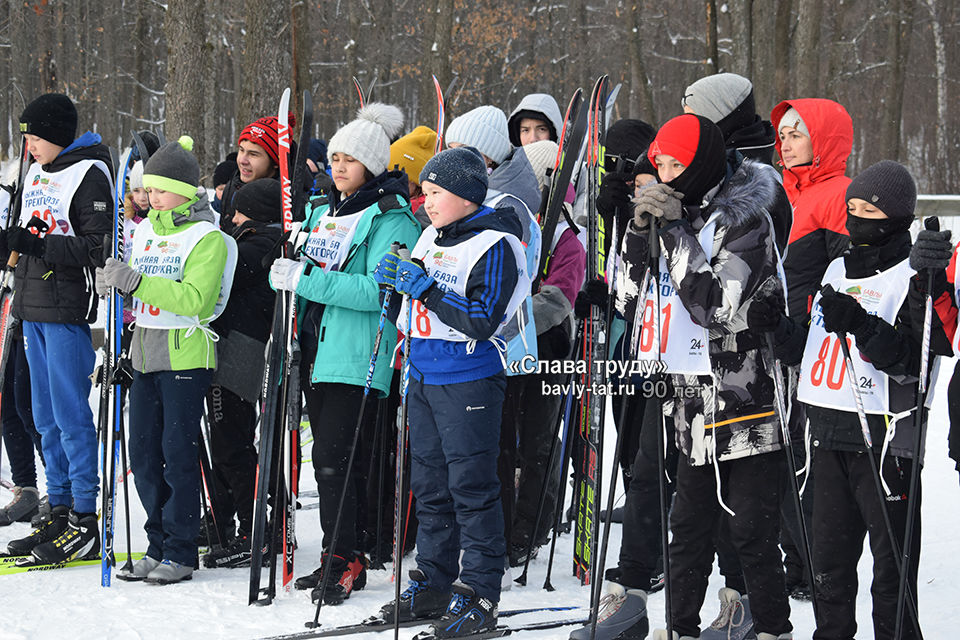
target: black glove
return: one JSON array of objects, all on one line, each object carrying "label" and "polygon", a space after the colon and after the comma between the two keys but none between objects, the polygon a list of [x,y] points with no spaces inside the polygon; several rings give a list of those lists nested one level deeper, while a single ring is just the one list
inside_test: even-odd
[{"label": "black glove", "polygon": [[925,229],[920,231],[911,249],[909,256],[909,266],[919,273],[925,270],[942,271],[946,269],[953,252],[953,247],[950,230],[940,231],[933,231]]},{"label": "black glove", "polygon": [[7,232],[7,246],[10,251],[16,251],[24,255],[39,257],[43,257],[44,241],[39,235],[37,235],[26,228],[14,227]]},{"label": "black glove", "polygon": [[854,333],[867,321],[868,315],[852,296],[832,291],[821,295],[820,304],[823,314],[824,328],[831,333]]},{"label": "black glove", "polygon": [[618,209],[622,214],[630,212],[631,207],[631,200],[633,193],[632,181],[634,176],[630,174],[613,172],[605,174],[598,192],[596,203],[597,211],[606,216],[612,216]]},{"label": "black glove", "polygon": [[584,319],[590,316],[591,312],[591,306],[595,306],[601,308],[606,308],[608,297],[607,285],[601,279],[595,279],[585,283],[583,288],[578,294],[574,304],[574,310],[575,316],[579,319]]},{"label": "black glove", "polygon": [[784,311],[784,302],[782,296],[764,296],[753,300],[747,312],[747,318],[748,328],[752,331],[758,333],[774,332],[779,326],[785,316]]},{"label": "black glove", "polygon": [[7,236],[7,230],[0,230],[0,255],[5,256],[9,253],[8,241]]}]

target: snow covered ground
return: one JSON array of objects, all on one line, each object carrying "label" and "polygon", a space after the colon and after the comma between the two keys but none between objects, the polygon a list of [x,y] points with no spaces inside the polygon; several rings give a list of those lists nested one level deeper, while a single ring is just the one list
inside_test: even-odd
[{"label": "snow covered ground", "polygon": [[[142,640],[157,638],[226,638],[240,640],[300,631],[315,610],[304,592],[281,593],[271,607],[247,607],[248,570],[199,570],[190,582],[165,587],[115,581],[111,588],[99,587],[100,567],[83,567],[47,572],[0,576],[0,638],[24,640],[48,638]],[[924,471],[923,538],[919,592],[922,624],[927,638],[951,638],[960,624],[960,580],[960,561],[956,533],[960,528],[960,485],[951,461],[946,456],[947,423],[944,397],[938,396],[928,439],[928,458]],[[570,575],[572,535],[560,537],[552,581],[557,590],[549,593],[541,589],[547,566],[546,552],[531,563],[528,585],[503,593],[502,609],[554,605],[588,605],[589,591]],[[324,607],[320,620],[326,626],[356,623],[375,612],[394,594],[389,571],[370,571],[367,586],[339,607]],[[317,510],[309,509],[298,512],[297,576],[313,570],[320,555],[320,535]],[[857,612],[862,638],[871,637],[869,586],[872,561],[867,547],[860,564],[861,586]],[[791,601],[795,638],[810,638],[814,627],[811,604]],[[144,517],[131,484],[133,550],[142,552],[146,544],[142,529]],[[719,574],[714,572],[701,616],[707,625],[719,609],[714,595],[722,585]],[[651,627],[663,626],[663,593],[652,595],[648,603]],[[16,524],[0,530],[0,545],[29,532],[28,524]],[[574,617],[567,613],[538,614],[512,618],[513,623]],[[613,525],[608,565],[616,563],[621,533],[621,525]],[[572,627],[525,634],[530,637],[565,639]],[[117,524],[117,551],[125,551],[122,511]],[[314,489],[311,474],[304,474],[301,490]],[[387,634],[367,634],[356,638],[387,638]],[[402,638],[411,638],[416,629],[401,630]],[[0,502],[9,501],[10,493],[0,489]],[[9,464],[3,460],[4,477],[9,477]],[[945,380],[940,380],[938,392],[945,391]],[[613,448],[613,438],[607,438],[608,448]],[[408,567],[414,564],[408,556],[404,564]]]}]

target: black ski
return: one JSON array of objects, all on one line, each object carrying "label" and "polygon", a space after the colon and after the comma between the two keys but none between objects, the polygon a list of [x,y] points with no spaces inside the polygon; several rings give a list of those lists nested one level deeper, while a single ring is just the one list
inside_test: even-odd
[{"label": "black ski", "polygon": [[[394,629],[394,621],[374,617],[357,624],[332,627],[324,629],[316,629],[269,637],[260,640],[307,640],[311,639],[363,633],[377,633]],[[530,613],[568,611],[577,610],[577,606],[560,606],[558,607],[539,607],[520,609],[506,610],[499,613],[499,618],[506,618]],[[426,618],[399,622],[399,628],[408,628],[428,625],[435,622],[440,618]]]}]

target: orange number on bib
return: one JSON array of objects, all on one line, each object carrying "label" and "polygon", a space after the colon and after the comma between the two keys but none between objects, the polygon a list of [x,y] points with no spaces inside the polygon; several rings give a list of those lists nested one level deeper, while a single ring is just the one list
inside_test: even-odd
[{"label": "orange number on bib", "polygon": [[[640,343],[640,350],[645,353],[649,353],[653,346],[655,330],[655,315],[654,302],[648,298],[643,311],[642,324]],[[663,318],[660,346],[660,352],[665,354],[669,335],[670,323],[672,308],[672,304],[667,304],[661,311]]]},{"label": "orange number on bib", "polygon": [[[832,336],[826,336],[819,350],[817,359],[811,369],[811,383],[816,387],[822,386],[825,378],[827,387],[832,390],[839,390],[842,386],[844,380],[846,364],[841,355],[841,348],[839,340]],[[841,364],[838,372],[836,371],[838,359]],[[848,338],[847,343],[849,348],[852,341]],[[829,354],[829,364],[826,362]]]},{"label": "orange number on bib", "polygon": [[430,320],[428,314],[428,309],[424,307],[421,301],[417,300],[415,301],[416,317],[416,328],[418,333],[422,336],[426,337],[431,335],[431,329]]}]

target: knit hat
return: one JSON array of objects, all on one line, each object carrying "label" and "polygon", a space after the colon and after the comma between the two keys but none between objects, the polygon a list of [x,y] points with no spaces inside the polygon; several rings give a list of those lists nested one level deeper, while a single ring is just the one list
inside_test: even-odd
[{"label": "knit hat", "polygon": [[689,107],[694,114],[701,115],[708,118],[714,123],[718,123],[728,116],[744,102],[753,93],[753,85],[747,78],[733,73],[721,73],[702,78],[687,87],[682,100],[682,106]]},{"label": "knit hat", "polygon": [[[237,142],[249,141],[263,148],[275,164],[279,166],[279,138],[278,129],[279,125],[277,116],[268,116],[260,118],[246,126],[242,131]],[[288,118],[290,128],[296,125],[296,119],[291,113]]]},{"label": "knit hat", "polygon": [[196,157],[192,154],[193,140],[188,136],[181,136],[178,141],[168,143],[160,147],[150,158],[144,167],[143,184],[145,188],[155,188],[174,193],[190,199],[196,196],[199,183],[199,165]]},{"label": "knit hat", "polygon": [[684,194],[682,201],[684,205],[699,205],[708,191],[720,183],[726,172],[726,156],[723,138],[719,128],[706,117],[690,114],[675,117],[664,124],[658,132],[647,153],[648,160],[655,165],[655,156],[663,154],[670,155],[686,166],[685,170],[667,185]]},{"label": "knit hat", "polygon": [[496,164],[500,164],[509,156],[512,147],[509,138],[506,116],[502,110],[494,106],[485,105],[476,108],[454,119],[448,127],[445,138],[448,145],[454,143],[473,147]]},{"label": "knit hat", "polygon": [[804,134],[805,136],[810,137],[809,131],[805,123],[796,109],[791,106],[784,114],[777,126],[777,130],[778,132],[785,127],[789,127],[794,128]]},{"label": "knit hat", "polygon": [[238,166],[236,161],[225,160],[217,165],[213,173],[213,186],[217,187],[220,185],[227,184],[238,170]]},{"label": "knit hat", "polygon": [[60,147],[67,147],[75,140],[78,121],[77,109],[71,99],[65,95],[56,93],[49,93],[40,96],[27,105],[20,117],[20,133],[35,135]]},{"label": "knit hat", "polygon": [[142,160],[137,160],[128,172],[129,189],[144,188],[143,179],[144,168]]},{"label": "knit hat", "polygon": [[890,218],[913,218],[917,199],[916,185],[910,173],[903,165],[891,160],[883,160],[864,170],[851,181],[846,191],[846,200],[857,198],[865,201],[878,208]]},{"label": "knit hat", "polygon": [[235,210],[253,220],[270,223],[279,221],[281,217],[281,209],[282,191],[280,181],[272,178],[259,178],[245,185],[237,191],[234,197]]},{"label": "knit hat", "polygon": [[388,167],[392,169],[398,167],[405,171],[410,181],[419,183],[419,176],[426,163],[434,154],[437,136],[435,131],[425,126],[418,126],[411,132],[395,141],[390,148],[390,158]]},{"label": "knit hat", "polygon": [[342,127],[330,138],[327,154],[330,159],[334,153],[342,153],[357,159],[375,177],[387,169],[390,158],[390,141],[400,133],[403,122],[403,114],[397,106],[375,102],[368,104],[357,112],[357,118]]},{"label": "knit hat", "polygon": [[555,168],[558,152],[558,144],[550,140],[542,140],[520,147],[525,154],[537,178],[538,187],[541,191],[549,182],[549,178],[545,175],[548,169],[552,170]]},{"label": "knit hat", "polygon": [[642,156],[657,133],[655,128],[646,122],[635,119],[621,119],[611,125],[607,130],[604,154],[606,171],[615,171],[620,158],[635,162]]},{"label": "knit hat", "polygon": [[485,162],[477,150],[470,147],[460,147],[452,149],[447,149],[436,155],[427,162],[419,176],[420,182],[428,181],[474,203],[482,204],[486,196],[488,181]]},{"label": "knit hat", "polygon": [[326,142],[320,139],[312,138],[309,143],[307,154],[307,158],[311,160],[320,167],[326,167],[327,163],[327,147]]},{"label": "knit hat", "polygon": [[[146,152],[148,157],[155,153],[160,146],[160,142],[158,136],[153,132],[149,130],[144,130],[137,133],[146,149]],[[144,160],[140,156],[140,151],[138,145],[133,144],[132,149],[132,157],[138,160]]]}]

